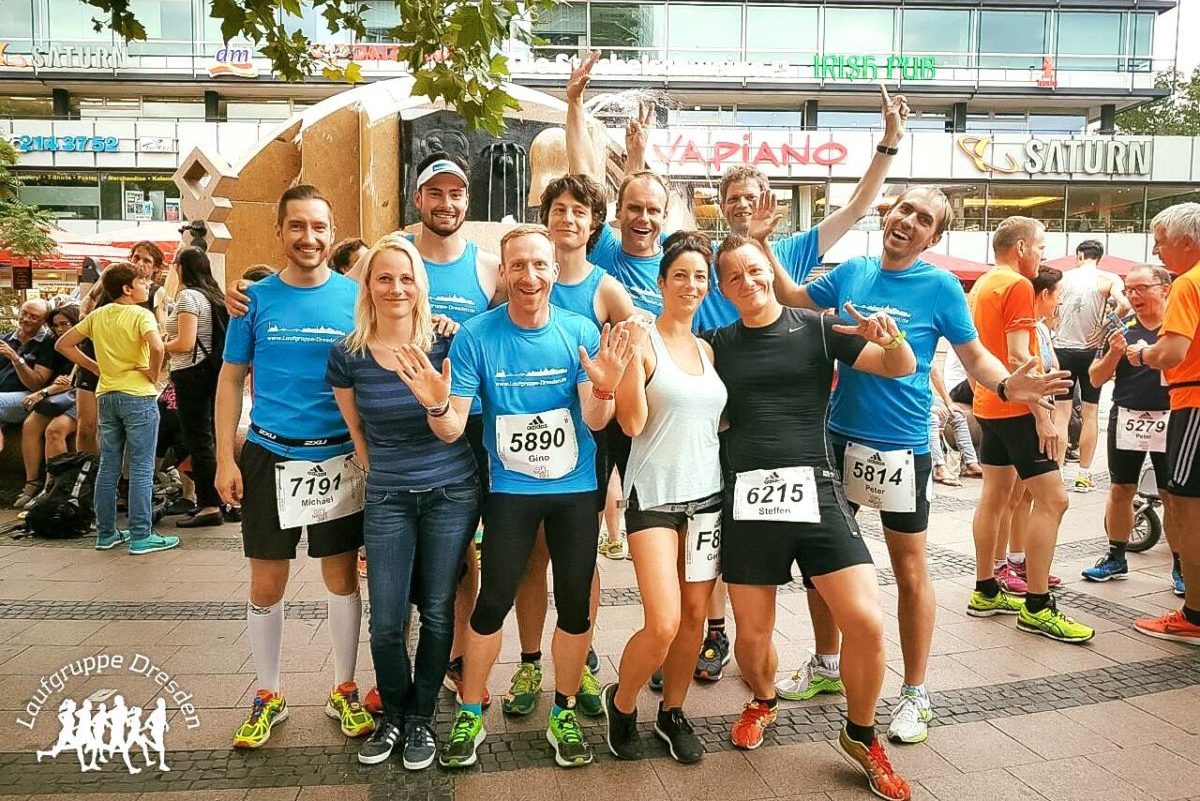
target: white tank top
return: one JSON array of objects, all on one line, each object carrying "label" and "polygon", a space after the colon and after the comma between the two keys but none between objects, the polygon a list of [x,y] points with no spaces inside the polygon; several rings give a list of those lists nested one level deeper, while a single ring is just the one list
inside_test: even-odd
[{"label": "white tank top", "polygon": [[1059,285],[1060,299],[1057,315],[1059,323],[1054,338],[1055,348],[1081,350],[1094,350],[1099,347],[1101,334],[1104,327],[1104,313],[1111,289],[1104,289],[1111,284],[1101,279],[1110,279],[1114,284],[1118,279],[1089,265],[1065,271]]},{"label": "white tank top", "polygon": [[702,499],[720,492],[722,484],[719,457],[718,425],[727,399],[726,388],[697,340],[696,345],[703,369],[700,375],[690,375],[676,365],[656,327],[651,326],[650,337],[657,363],[654,372],[645,388],[648,413],[643,431],[633,439],[625,478],[624,493],[627,500],[636,487],[638,506],[642,509]]}]

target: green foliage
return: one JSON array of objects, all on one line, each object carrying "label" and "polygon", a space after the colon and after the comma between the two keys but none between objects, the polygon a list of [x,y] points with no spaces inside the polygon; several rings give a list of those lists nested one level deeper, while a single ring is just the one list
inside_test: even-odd
[{"label": "green foliage", "polygon": [[1169,89],[1171,93],[1167,97],[1123,111],[1116,116],[1117,131],[1126,134],[1194,136],[1200,135],[1200,67],[1197,67],[1189,78],[1175,69],[1156,76],[1156,86]]},{"label": "green foliage", "polygon": [[[477,0],[467,3],[449,3],[444,0],[394,0],[400,21],[388,34],[393,41],[402,43],[398,57],[415,77],[414,93],[447,103],[461,114],[470,128],[481,128],[497,136],[504,128],[503,115],[506,109],[519,109],[519,104],[501,87],[509,75],[507,61],[499,52],[510,39],[533,44],[532,21],[563,0]],[[296,83],[317,72],[328,79],[357,83],[363,78],[358,64],[343,65],[324,61],[311,53],[309,39],[298,31],[288,32],[284,19],[301,17],[301,0],[211,0],[210,17],[221,20],[221,33],[226,42],[240,38],[252,41],[263,56],[270,59],[277,77]],[[362,39],[366,33],[363,15],[369,8],[356,0],[306,0],[324,20],[330,34],[349,30]],[[96,26],[107,26],[127,40],[144,40],[146,30],[129,10],[130,0],[80,0],[109,15],[93,21]]]},{"label": "green foliage", "polygon": [[53,225],[53,217],[47,212],[21,202],[18,193],[22,181],[10,170],[17,162],[20,154],[6,139],[0,139],[0,250],[6,250],[17,256],[36,260],[44,258],[56,250],[56,243],[48,232]]}]

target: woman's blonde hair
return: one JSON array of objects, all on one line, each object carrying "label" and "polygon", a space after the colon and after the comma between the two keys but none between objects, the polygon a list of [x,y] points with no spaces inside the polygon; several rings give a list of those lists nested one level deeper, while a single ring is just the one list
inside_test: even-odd
[{"label": "woman's blonde hair", "polygon": [[423,261],[415,246],[400,232],[394,232],[383,237],[372,246],[364,258],[365,268],[361,277],[355,309],[355,328],[344,340],[350,353],[363,354],[367,352],[370,340],[376,336],[377,324],[376,310],[371,295],[370,285],[373,275],[376,256],[383,251],[399,251],[407,256],[412,266],[415,285],[419,296],[415,298],[413,336],[409,343],[427,352],[432,348],[434,333],[429,302],[429,280]]}]

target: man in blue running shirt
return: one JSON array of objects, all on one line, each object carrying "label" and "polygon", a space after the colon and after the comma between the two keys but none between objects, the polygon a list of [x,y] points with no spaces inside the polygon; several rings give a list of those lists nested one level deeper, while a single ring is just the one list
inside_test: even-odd
[{"label": "man in blue running shirt", "polygon": [[[830,441],[849,501],[879,510],[898,587],[898,614],[905,667],[904,685],[888,731],[891,740],[909,743],[924,741],[933,714],[924,684],[934,624],[936,601],[925,558],[932,470],[928,444],[928,421],[932,400],[929,375],[940,336],[948,339],[972,379],[989,388],[1002,385],[1002,394],[1014,402],[1037,404],[1061,385],[1060,374],[1030,375],[1028,364],[1013,374],[980,343],[960,284],[953,275],[922,260],[919,255],[938,242],[953,217],[946,195],[934,187],[913,186],[897,198],[883,220],[883,255],[851,259],[804,287],[792,286],[777,291],[783,304],[820,310],[852,307],[862,315],[884,310],[895,319],[918,359],[914,375],[886,381],[851,370],[840,371],[829,416]],[[796,697],[811,697],[821,692],[836,692],[840,683],[836,669],[839,633],[819,592],[808,592],[818,654],[785,684]]]}]

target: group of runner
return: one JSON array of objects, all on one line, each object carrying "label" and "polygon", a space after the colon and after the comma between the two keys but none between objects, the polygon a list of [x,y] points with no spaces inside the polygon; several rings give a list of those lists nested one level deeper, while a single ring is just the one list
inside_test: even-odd
[{"label": "group of runner", "polygon": [[[850,202],[812,230],[769,242],[781,218],[766,177],[753,168],[735,167],[720,181],[720,203],[732,232],[720,243],[695,230],[662,234],[671,193],[635,156],[617,195],[615,224],[605,222],[605,191],[586,174],[591,151],[580,102],[594,58],[576,69],[568,89],[568,175],[550,183],[541,200],[542,223],[510,229],[493,258],[461,235],[470,196],[466,165],[436,153],[417,166],[414,200],[423,224],[413,239],[394,233],[374,244],[343,277],[325,263],[334,230],[333,209],[313,186],[294,186],[279,201],[277,227],[287,265],[280,273],[230,292],[231,322],[217,400],[218,489],[227,503],[242,503],[244,548],[252,566],[247,628],[260,688],[234,745],[259,748],[288,713],[280,675],[284,593],[303,527],[328,589],[335,684],[326,710],[348,736],[368,735],[358,759],[371,765],[401,749],[405,768],[470,766],[484,741],[488,679],[500,651],[502,622],[516,605],[522,657],[503,706],[506,714],[531,714],[540,690],[547,561],[555,600],[554,693],[546,734],[558,765],[574,767],[594,759],[577,714],[605,714],[605,746],[620,759],[638,757],[638,693],[661,670],[663,695],[653,730],[679,762],[696,762],[705,752],[683,710],[692,677],[717,678],[729,656],[718,577],[726,582],[738,633],[732,649],[752,696],[730,732],[736,747],[756,749],[777,713],[777,698],[845,691],[848,711],[838,744],[881,798],[908,799],[910,786],[891,766],[874,719],[885,670],[883,618],[873,563],[854,518],[861,505],[878,510],[896,579],[904,680],[887,735],[896,742],[921,742],[934,713],[925,683],[936,605],[925,554],[932,482],[930,373],[940,339],[946,339],[975,387],[975,414],[982,422],[984,491],[974,525],[981,573],[967,610],[970,615],[1017,614],[1019,628],[1061,640],[1085,642],[1093,631],[1057,611],[1046,584],[1059,520],[1065,508],[1051,398],[1069,388],[1067,373],[1037,369],[1031,282],[1045,246],[1041,224],[1027,218],[1006,219],[994,236],[998,267],[979,280],[968,301],[954,277],[920,259],[952,223],[952,207],[937,188],[913,186],[896,198],[883,219],[883,256],[855,258],[806,284],[808,272],[871,206],[905,133],[907,101],[882,92],[883,136]],[[1185,542],[1200,486],[1192,466],[1200,379],[1200,287],[1195,269],[1173,285],[1157,343],[1108,341],[1134,369],[1162,369],[1170,385],[1168,519],[1193,596],[1200,592],[1200,549]],[[620,474],[626,531],[646,617],[621,654],[617,682],[599,689],[590,655],[599,594],[596,545],[612,470]],[[991,562],[999,516],[1018,478],[1033,494],[1025,604],[998,587]],[[812,659],[777,689],[776,588],[793,580],[793,563],[805,582],[817,649]],[[1184,204],[1155,218],[1156,252],[1176,275],[1200,261],[1200,209]],[[372,610],[369,629],[382,715],[376,721],[359,696],[355,665],[362,608],[354,557],[365,542]],[[1200,643],[1200,596],[1182,610],[1138,628]],[[439,748],[432,714],[444,678],[457,691],[458,711]],[[234,452],[244,383],[253,375],[251,426],[239,458]],[[410,598],[422,618],[414,660],[406,650]],[[477,592],[471,551],[481,516],[483,533]]]}]

